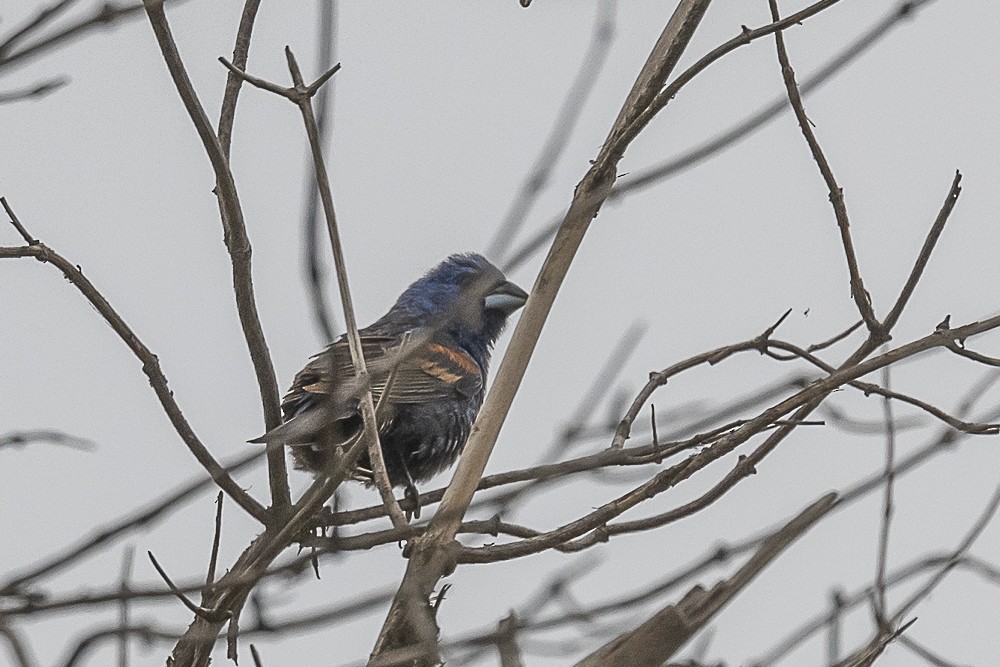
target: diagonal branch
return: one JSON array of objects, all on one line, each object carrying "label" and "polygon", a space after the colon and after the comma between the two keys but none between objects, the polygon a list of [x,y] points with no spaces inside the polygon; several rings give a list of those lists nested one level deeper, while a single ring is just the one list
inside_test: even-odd
[{"label": "diagonal branch", "polygon": [[373,470],[375,482],[395,528],[402,528],[408,523],[392,492],[385,465],[378,433],[376,413],[369,388],[367,365],[363,354],[350,292],[347,273],[333,204],[333,200],[315,116],[312,107],[312,98],[340,68],[339,63],[326,71],[310,85],[305,85],[297,62],[290,48],[286,46],[286,57],[294,86],[286,88],[244,72],[223,58],[218,59],[230,72],[257,87],[284,97],[297,105],[302,115],[312,153],[315,172],[315,179],[320,195],[334,257],[347,329],[347,338],[354,366],[354,379],[364,389],[360,403],[365,432],[371,435],[367,438],[369,459]]},{"label": "diagonal branch", "polygon": [[577,663],[577,667],[658,667],[671,657],[697,632],[701,629],[729,602],[741,592],[768,565],[779,556],[795,541],[834,507],[837,495],[832,493],[811,504],[779,531],[762,542],[759,548],[733,576],[706,590],[699,585],[689,591],[679,603],[666,606],[640,626],[615,638]]},{"label": "diagonal branch", "polygon": [[54,20],[78,0],[58,0],[52,5],[41,9],[34,17],[26,22],[0,42],[0,58],[4,57],[16,44],[42,28],[48,23]]},{"label": "diagonal branch", "polygon": [[885,319],[883,325],[886,330],[891,330],[898,320],[909,300],[929,260],[931,254],[955,205],[962,190],[960,186],[962,175],[957,170],[945,200],[924,242],[909,276],[896,302]]},{"label": "diagonal branch", "polygon": [[[235,183],[226,153],[201,104],[186,72],[170,30],[163,6],[163,0],[144,0],[144,5],[165,62],[179,94],[204,146],[216,177],[216,191],[221,208],[225,243],[231,258],[233,281],[237,308],[256,376],[264,410],[266,429],[274,428],[282,421],[276,379],[270,355],[257,311],[252,280],[251,248]],[[277,510],[284,510],[290,501],[283,449],[277,446],[268,446],[269,478],[272,501]]]},{"label": "diagonal branch", "polygon": [[[657,165],[633,172],[616,184],[607,201],[613,201],[648,188],[691,168],[734,145],[771,121],[789,108],[786,95],[782,95],[727,130],[684,152]],[[934,0],[903,0],[885,17],[850,43],[799,85],[802,96],[812,92],[873,47],[895,27],[903,21],[916,15],[918,10]],[[548,223],[506,256],[503,268],[508,272],[520,266],[554,235],[561,221],[561,217]]]},{"label": "diagonal branch", "polygon": [[[9,38],[0,44],[0,71],[24,64],[47,51],[56,48],[93,30],[114,26],[142,13],[143,7],[141,2],[127,3],[109,1],[97,4],[93,11],[79,20],[24,47],[14,50]],[[15,34],[14,42],[21,41],[23,36]],[[182,0],[170,0],[176,5]],[[33,27],[29,32],[34,31]]]},{"label": "diagonal branch", "polygon": [[590,223],[611,191],[624,147],[618,153],[609,150],[628,123],[660,89],[687,45],[701,17],[708,7],[709,0],[681,0],[632,89],[596,160],[577,188],[568,212],[556,236],[514,333],[491,390],[474,425],[453,478],[425,535],[413,542],[407,569],[374,648],[373,657],[389,650],[421,642],[422,636],[419,630],[434,622],[427,601],[440,578],[454,568],[454,536],[471,501],[556,296]]},{"label": "diagonal branch", "polygon": [[615,30],[615,0],[600,0],[590,42],[585,53],[581,59],[578,71],[561,105],[551,129],[528,174],[520,186],[501,223],[497,228],[485,253],[489,257],[498,261],[505,256],[536,201],[548,183],[552,172],[570,139],[588,97],[594,87],[612,46]]},{"label": "diagonal branch", "polygon": [[[308,180],[303,219],[303,233],[306,274],[315,323],[325,344],[335,340],[334,320],[327,303],[326,293],[327,285],[325,265],[321,259],[320,236],[320,210],[319,191],[314,179]],[[318,25],[317,58],[319,69],[325,71],[334,67],[338,17],[338,0],[320,0]],[[333,86],[323,86],[316,96],[316,114],[320,145],[325,146],[333,124]]]},{"label": "diagonal branch", "polygon": [[64,275],[98,311],[122,340],[143,364],[143,369],[164,410],[178,434],[198,461],[209,473],[214,481],[240,506],[259,521],[266,522],[267,513],[266,509],[236,483],[229,474],[215,459],[193,431],[176,402],[160,367],[157,356],[140,340],[93,284],[85,277],[80,269],[44,244],[36,241],[33,245],[21,247],[0,247],[0,258],[32,257],[44,263],[50,263],[60,270]]},{"label": "diagonal branch", "polygon": [[[834,210],[849,270],[852,296],[870,333],[879,337],[884,336],[884,327],[877,319],[873,310],[870,296],[864,286],[860,272],[851,234],[848,215],[842,189],[839,185],[812,129],[811,122],[805,112],[793,69],[790,64],[784,42],[782,30],[774,32],[778,57],[788,97],[802,133],[817,164],[829,191],[829,197]],[[777,23],[780,19],[776,0],[769,0],[772,19]]]},{"label": "diagonal branch", "polygon": [[[91,536],[57,551],[56,555],[38,564],[32,566],[30,570],[12,573],[10,578],[0,584],[0,593],[4,594],[13,593],[28,583],[50,573],[58,571],[89,554],[99,547],[113,543],[115,539],[135,528],[149,525],[154,523],[183,501],[190,498],[213,482],[212,478],[199,477],[182,485],[169,494],[154,501],[134,514],[130,514],[95,530]],[[264,453],[255,451],[250,455],[227,465],[225,469],[228,474],[246,467],[260,459]]]}]

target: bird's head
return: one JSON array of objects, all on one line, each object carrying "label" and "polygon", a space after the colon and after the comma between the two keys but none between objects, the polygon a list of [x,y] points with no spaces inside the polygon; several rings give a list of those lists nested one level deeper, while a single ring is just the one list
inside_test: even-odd
[{"label": "bird's head", "polygon": [[509,315],[524,305],[529,295],[516,285],[506,280],[502,272],[482,256],[474,253],[452,255],[407,288],[384,319],[402,318],[416,325],[438,327],[452,336],[458,344],[484,362],[488,358],[489,350],[501,333]]}]

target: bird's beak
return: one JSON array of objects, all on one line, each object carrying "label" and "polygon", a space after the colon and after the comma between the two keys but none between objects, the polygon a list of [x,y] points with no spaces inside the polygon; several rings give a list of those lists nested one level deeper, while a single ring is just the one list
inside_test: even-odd
[{"label": "bird's beak", "polygon": [[484,299],[484,308],[490,310],[497,310],[501,312],[505,315],[509,315],[523,306],[528,298],[528,294],[518,286],[510,282],[505,281],[490,292]]}]

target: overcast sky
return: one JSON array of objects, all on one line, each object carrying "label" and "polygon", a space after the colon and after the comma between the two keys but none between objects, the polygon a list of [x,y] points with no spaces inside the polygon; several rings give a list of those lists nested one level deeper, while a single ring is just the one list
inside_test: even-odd
[{"label": "overcast sky", "polygon": [[[263,426],[256,383],[237,320],[210,165],[173,87],[144,17],[51,53],[0,77],[1,91],[66,74],[71,84],[43,99],[0,106],[0,189],[31,232],[82,268],[160,360],[179,404],[203,441],[223,461],[248,452]],[[358,319],[363,325],[381,315],[405,286],[451,252],[485,249],[544,141],[589,43],[598,3],[538,0],[525,10],[514,0],[482,2],[340,2],[330,171]],[[589,232],[553,310],[488,470],[499,471],[534,464],[561,430],[621,334],[638,319],[649,329],[614,383],[631,397],[651,371],[722,344],[753,338],[791,307],[780,336],[806,345],[829,337],[857,320],[828,194],[790,113],[710,161],[604,208]],[[1000,312],[1000,187],[999,3],[937,0],[900,25],[875,48],[806,100],[807,111],[845,193],[861,268],[878,314],[887,313],[948,190],[956,168],[964,173],[963,194],[892,344],[927,335],[948,313],[957,325]],[[21,568],[198,475],[200,468],[169,425],[135,358],[59,271],[30,260],[0,262],[0,432],[51,427],[95,442],[92,453],[43,444],[0,450],[0,572]],[[809,501],[879,470],[883,440],[826,427],[801,428],[736,489],[696,517],[571,556],[551,554],[505,564],[460,568],[440,615],[445,639],[492,626],[553,573],[585,558],[598,565],[574,590],[582,604],[643,587],[724,541],[734,541],[792,515]],[[312,320],[300,259],[306,146],[297,109],[273,95],[244,87],[234,128],[233,167],[251,238],[258,307],[282,388],[323,343]],[[708,658],[738,666],[769,649],[796,622],[827,607],[831,586],[854,590],[873,580],[880,506],[876,495],[821,522],[716,618]],[[772,39],[763,39],[724,58],[686,87],[630,148],[619,171],[632,174],[698,144],[784,93]],[[1000,440],[978,436],[900,481],[889,565],[955,547],[1000,481]],[[526,224],[526,233],[540,228],[566,207],[675,3],[617,2],[612,50],[550,185]],[[45,583],[52,592],[114,583],[125,543],[136,546],[136,580],[158,582],[144,554],[149,549],[177,579],[203,574],[211,542],[214,494],[203,494],[160,524]],[[992,665],[1000,658],[1000,591],[957,572],[918,611],[912,636],[960,665]],[[226,74],[216,57],[230,56],[242,3],[189,0],[168,11],[184,61],[210,117],[216,120]],[[325,562],[322,580],[263,587],[278,619],[399,582],[405,563],[395,546]],[[748,355],[674,380],[653,397],[659,414],[716,404],[806,369]],[[316,3],[263,2],[248,70],[271,81],[288,81],[282,48],[291,45],[309,78],[315,74]],[[845,0],[787,33],[788,50],[800,80],[897,5],[887,0]],[[384,612],[277,642],[255,639],[267,665],[346,663],[368,655]],[[893,386],[951,410],[984,368],[938,352],[896,368]],[[515,518],[540,530],[556,526],[617,495],[615,488],[586,480],[530,501]],[[715,0],[693,40],[682,67],[748,26],[768,24],[766,1]],[[31,646],[43,665],[61,660],[77,635],[115,622],[114,609],[26,624]],[[704,490],[728,470],[729,459],[638,511],[630,519],[677,506]],[[232,562],[257,532],[256,525],[227,502],[221,564]],[[882,402],[838,391],[829,401],[860,419],[880,420]],[[173,601],[135,614],[180,629],[191,614]],[[871,620],[863,608],[845,625],[846,646],[868,640]],[[0,4],[6,30],[38,11],[32,2]],[[903,454],[924,444],[937,428],[921,416],[923,428],[899,434]],[[821,636],[783,664],[825,665]],[[972,552],[997,563],[1000,528],[990,527]],[[543,257],[538,255],[508,277],[529,289]],[[169,647],[136,648],[135,665],[161,664]],[[880,666],[917,665],[912,653],[891,647]],[[239,480],[266,500],[266,477],[257,469]],[[354,485],[347,496],[352,507],[374,503],[378,494]],[[973,349],[1000,356],[1000,335],[970,341]],[[560,665],[568,659],[535,655],[526,643],[528,665]],[[85,664],[110,665],[116,650],[108,643]],[[0,246],[20,243],[12,227],[0,225]],[[854,348],[848,342],[825,357],[835,364]],[[604,437],[580,445],[579,454],[608,446]],[[309,477],[295,471],[292,489],[304,490]],[[807,3],[785,1],[786,14]],[[995,389],[982,406],[1000,403]]]}]

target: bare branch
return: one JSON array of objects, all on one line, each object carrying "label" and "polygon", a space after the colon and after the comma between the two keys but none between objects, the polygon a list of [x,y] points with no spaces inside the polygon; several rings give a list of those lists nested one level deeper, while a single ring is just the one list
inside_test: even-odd
[{"label": "bare branch", "polygon": [[[885,626],[888,619],[887,611],[885,577],[887,568],[889,539],[892,518],[894,511],[893,499],[895,476],[895,460],[896,438],[895,424],[891,400],[884,396],[883,405],[885,423],[886,445],[885,481],[882,517],[878,543],[878,553],[876,565],[875,590],[875,611],[877,624]],[[885,367],[882,371],[882,383],[887,391],[891,391],[891,367]]]},{"label": "bare branch", "polygon": [[0,436],[0,449],[7,447],[21,447],[34,442],[45,442],[81,451],[92,451],[96,449],[96,445],[93,441],[50,429],[38,429],[34,430],[10,432]]},{"label": "bare branch", "polygon": [[765,568],[832,508],[836,501],[836,494],[829,494],[805,509],[781,530],[763,542],[758,550],[732,577],[717,584],[707,591],[696,585],[677,605],[668,605],[636,629],[621,635],[577,663],[577,667],[617,666],[658,667],[675,654],[696,632],[702,628],[731,600],[737,595]]},{"label": "bare branch", "polygon": [[0,104],[16,102],[44,97],[68,84],[70,80],[66,77],[55,77],[57,78],[48,79],[30,87],[18,90],[4,92],[0,92]]},{"label": "bare branch", "polygon": [[[0,72],[25,64],[33,58],[82,36],[95,29],[111,27],[141,14],[144,6],[138,2],[130,4],[107,1],[96,6],[92,13],[61,29],[18,50],[13,49],[9,37],[0,46]],[[36,25],[24,32],[23,39],[40,26]],[[173,4],[180,4],[181,0],[171,0]],[[22,40],[22,36],[17,36],[14,41]]]},{"label": "bare branch", "polygon": [[[128,596],[134,561],[134,547],[130,545],[123,554],[119,586],[122,596],[119,605],[119,626],[124,629],[131,625],[130,614],[130,600]],[[119,667],[129,667],[130,663],[129,656],[129,635],[123,631],[119,637]]]},{"label": "bare branch", "polygon": [[216,511],[214,535],[205,585],[206,593],[214,583],[216,571],[221,538],[223,501],[223,495],[220,491],[216,498]]},{"label": "bare branch", "polygon": [[[224,230],[224,240],[231,259],[233,282],[238,312],[248,348],[254,367],[264,411],[266,429],[274,428],[282,422],[277,384],[270,355],[257,312],[252,279],[251,248],[236,187],[226,153],[202,106],[187,74],[173,38],[163,7],[163,0],[144,0],[144,5],[163,57],[175,86],[200,138],[213,168]],[[286,510],[290,499],[283,449],[276,445],[268,445],[268,454],[270,491],[274,508],[279,514]]]},{"label": "bare branch", "polygon": [[934,222],[925,240],[911,273],[893,307],[885,319],[883,325],[889,331],[894,327],[913,292],[929,260],[931,254],[956,203],[961,192],[960,184],[962,177],[957,170],[945,201]]},{"label": "bare branch", "polygon": [[[214,480],[210,477],[203,477],[183,485],[171,493],[155,501],[136,514],[125,517],[96,531],[92,536],[76,544],[57,550],[57,555],[25,572],[13,572],[10,578],[0,584],[0,593],[5,594],[13,593],[34,580],[60,570],[100,547],[110,544],[118,537],[137,527],[148,526],[164,516],[182,502],[188,499],[201,490],[213,484]],[[263,458],[263,452],[255,452],[250,455],[225,466],[224,470],[228,473],[234,473]]]},{"label": "bare branch", "polygon": [[[227,79],[220,115],[217,133],[221,149],[226,158],[230,158],[232,133],[235,119],[235,113],[242,81],[240,77],[231,72]],[[246,0],[237,33],[233,56],[233,63],[241,70],[245,70],[247,65],[251,38],[254,25],[261,0]]]},{"label": "bare branch", "polygon": [[952,352],[960,356],[984,365],[995,367],[1000,367],[1000,358],[990,357],[967,349],[957,342],[953,341],[946,347]]},{"label": "bare branch", "polygon": [[221,620],[230,616],[224,612],[220,614],[214,610],[201,607],[192,602],[185,594],[176,587],[169,576],[157,561],[151,551],[147,551],[147,555],[157,572],[165,582],[172,593],[191,611],[197,616],[211,622]]},{"label": "bare branch", "polygon": [[[870,295],[865,288],[860,272],[851,234],[848,216],[842,188],[838,185],[831,168],[820,146],[804,109],[794,72],[790,64],[784,43],[782,30],[778,30],[774,33],[778,57],[788,97],[802,133],[816,162],[829,190],[829,197],[833,207],[849,269],[852,296],[871,334],[880,339],[886,335],[882,324],[878,321],[872,308]],[[772,20],[778,22],[780,18],[776,0],[769,0]]]},{"label": "bare branch", "polygon": [[603,67],[614,40],[615,26],[615,0],[602,0],[598,6],[590,42],[553,123],[551,130],[525,179],[521,184],[502,221],[497,228],[485,254],[498,261],[502,260],[519,232],[538,197],[543,192],[558,161],[572,135],[578,119]]},{"label": "bare branch", "polygon": [[[306,271],[314,317],[323,342],[328,343],[335,338],[334,321],[328,307],[326,296],[326,272],[322,258],[320,244],[321,206],[318,187],[314,179],[308,179],[303,220],[303,231]],[[335,63],[335,48],[337,36],[338,0],[319,0],[319,9],[317,49],[318,68],[322,71],[330,71]],[[325,146],[333,124],[334,85],[320,87],[316,97],[316,119],[320,144]]]},{"label": "bare branch", "polygon": [[[614,187],[608,201],[613,201],[653,186],[705,161],[749,136],[789,109],[787,97],[782,96],[722,133],[691,149],[658,165],[633,172]],[[861,55],[867,52],[904,20],[915,16],[918,10],[934,0],[903,0],[881,20],[835,55],[799,86],[800,93],[804,96],[820,87],[837,73],[845,68]],[[503,265],[506,272],[519,267],[553,237],[562,220],[561,216],[550,222],[518,246],[507,258]]]},{"label": "bare branch", "polygon": [[115,332],[143,364],[143,370],[169,419],[188,448],[221,488],[252,516],[262,522],[266,521],[267,511],[233,480],[228,473],[215,459],[193,431],[176,402],[160,367],[158,359],[139,339],[94,285],[85,277],[80,269],[41,242],[22,247],[0,247],[0,258],[32,257],[44,263],[51,263],[60,270],[63,274],[99,312]]},{"label": "bare branch", "polygon": [[12,225],[21,236],[28,246],[36,245],[40,242],[30,235],[22,224],[17,216],[8,203],[5,197],[0,197],[0,201]]},{"label": "bare branch", "polygon": [[650,373],[649,380],[633,401],[617,428],[611,446],[613,448],[622,448],[628,437],[633,423],[640,413],[643,406],[657,388],[667,383],[670,378],[697,365],[706,364],[714,365],[741,351],[765,349],[770,336],[791,311],[787,311],[778,321],[759,336],[750,340],[722,347],[690,358],[661,371]]}]

